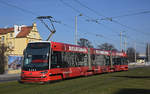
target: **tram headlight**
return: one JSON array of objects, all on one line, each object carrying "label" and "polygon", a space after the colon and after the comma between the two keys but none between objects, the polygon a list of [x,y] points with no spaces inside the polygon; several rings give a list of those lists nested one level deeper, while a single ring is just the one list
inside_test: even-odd
[{"label": "tram headlight", "polygon": [[45,74],[49,72],[47,71],[43,71],[39,73]]},{"label": "tram headlight", "polygon": [[46,78],[46,76],[41,76],[41,78]]}]

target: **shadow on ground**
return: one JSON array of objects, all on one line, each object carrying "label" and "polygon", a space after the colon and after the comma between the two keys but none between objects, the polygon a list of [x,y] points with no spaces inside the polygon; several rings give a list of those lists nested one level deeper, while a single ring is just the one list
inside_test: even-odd
[{"label": "shadow on ground", "polygon": [[132,88],[134,89],[122,89],[116,93],[114,94],[150,94],[150,90],[148,89],[136,89]]},{"label": "shadow on ground", "polygon": [[128,78],[132,78],[141,79],[145,79],[150,78],[150,76],[112,76],[115,77],[119,77]]}]

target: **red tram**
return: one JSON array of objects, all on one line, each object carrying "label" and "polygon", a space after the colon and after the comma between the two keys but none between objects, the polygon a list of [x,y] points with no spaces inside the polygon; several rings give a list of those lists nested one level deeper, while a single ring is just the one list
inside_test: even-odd
[{"label": "red tram", "polygon": [[86,76],[96,74],[106,73],[107,72],[124,71],[128,70],[127,57],[125,53],[123,52],[115,52],[107,51],[91,48],[82,47],[74,45],[67,44],[55,42],[33,42],[28,44],[24,52],[24,60],[22,66],[21,78],[20,82],[48,82],[56,80],[59,80],[67,78],[82,76]]}]

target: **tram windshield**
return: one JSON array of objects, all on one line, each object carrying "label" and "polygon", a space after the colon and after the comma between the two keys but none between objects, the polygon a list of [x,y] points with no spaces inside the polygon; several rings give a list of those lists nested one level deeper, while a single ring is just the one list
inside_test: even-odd
[{"label": "tram windshield", "polygon": [[24,57],[23,68],[22,66],[23,70],[31,71],[30,70],[32,71],[45,70],[49,68],[49,59],[50,47],[50,43],[29,43],[27,46],[27,47],[24,53]]}]

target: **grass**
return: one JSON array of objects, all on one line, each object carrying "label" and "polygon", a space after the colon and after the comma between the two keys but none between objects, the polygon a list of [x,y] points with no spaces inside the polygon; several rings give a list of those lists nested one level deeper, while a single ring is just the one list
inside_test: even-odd
[{"label": "grass", "polygon": [[8,82],[0,83],[0,94],[150,94],[150,67],[144,67],[146,68],[141,68],[133,69],[128,71],[120,72],[105,74],[97,75],[86,77],[81,77],[73,79],[67,80],[62,81],[48,84],[43,85],[35,84],[20,84],[17,82]]}]

